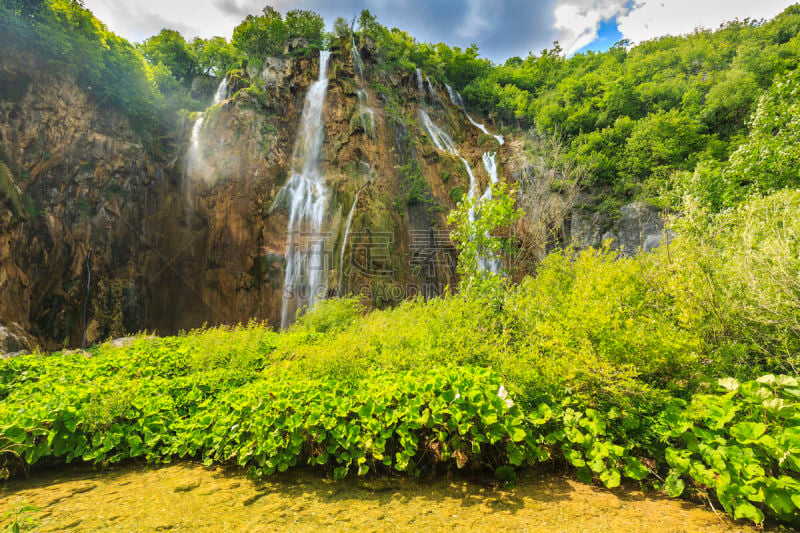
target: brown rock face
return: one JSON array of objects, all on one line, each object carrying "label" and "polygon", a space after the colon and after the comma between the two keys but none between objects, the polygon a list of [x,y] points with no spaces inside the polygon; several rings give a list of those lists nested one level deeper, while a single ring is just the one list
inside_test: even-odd
[{"label": "brown rock face", "polygon": [[[180,133],[152,150],[154,141],[137,136],[123,115],[99,104],[71,78],[41,70],[21,59],[0,58],[0,324],[17,323],[50,349],[93,342],[141,330],[166,334],[207,324],[231,324],[256,319],[280,325],[288,210],[278,194],[291,173],[294,144],[306,92],[320,70],[318,53],[305,58],[273,59],[232,81],[230,95],[206,112],[193,140],[191,120],[175,129]],[[461,108],[451,105],[443,86],[419,94],[413,72],[380,68],[377,51],[365,54],[363,76],[358,73],[348,44],[332,50],[324,115],[323,171],[329,194],[325,218],[327,295],[359,293],[366,304],[383,307],[418,293],[433,295],[454,282],[455,254],[447,245],[446,214],[469,188],[469,178],[458,156],[436,148],[418,118],[422,107],[453,140],[484,191],[489,181],[480,159],[485,151],[497,151],[501,178],[509,149],[469,124]],[[342,253],[348,218],[352,224]]]}]

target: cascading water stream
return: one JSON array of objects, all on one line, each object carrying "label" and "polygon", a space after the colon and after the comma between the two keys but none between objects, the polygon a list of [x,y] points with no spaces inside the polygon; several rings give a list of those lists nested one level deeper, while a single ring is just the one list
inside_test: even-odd
[{"label": "cascading water stream", "polygon": [[428,114],[424,109],[420,109],[419,112],[423,125],[437,148],[442,151],[446,151],[455,155],[459,155],[454,142],[451,137],[434,123]]},{"label": "cascading water stream", "polygon": [[368,95],[364,89],[362,88],[357,90],[357,94],[359,109],[359,119],[365,133],[372,137],[375,131],[375,125],[374,112],[367,102]]},{"label": "cascading water stream", "polygon": [[484,125],[475,121],[467,112],[464,106],[462,97],[459,93],[453,90],[451,86],[446,85],[449,97],[452,104],[462,109],[469,122],[485,134],[495,137],[498,142],[501,146],[505,143],[503,136],[490,133]]},{"label": "cascading water stream", "polygon": [[358,73],[360,78],[363,80],[364,76],[363,69],[363,62],[355,42],[355,38],[351,36],[351,51],[353,58],[354,64]]},{"label": "cascading water stream", "polygon": [[421,70],[418,67],[416,70],[416,80],[420,101],[424,102],[426,100],[425,95],[425,91],[423,83],[423,78]]},{"label": "cascading water stream", "polygon": [[[483,165],[489,177],[490,184],[480,197],[480,201],[492,199],[492,186],[498,182],[498,176],[495,152],[485,152],[482,157]],[[458,92],[454,91],[450,85],[446,83],[446,87],[451,103],[455,106],[460,107],[471,124],[487,135],[495,137],[500,145],[504,145],[504,137],[490,133],[484,125],[475,121],[467,112],[463,104],[463,100]],[[500,272],[502,264],[498,257],[487,258],[483,257],[479,258],[480,267],[496,274]],[[467,170],[470,180],[470,187],[469,198],[474,201],[478,199],[479,192],[477,187],[477,183],[466,160],[461,158]],[[431,128],[426,122],[426,128],[436,144],[440,146],[433,130],[435,126],[428,118]],[[469,211],[468,216],[471,223],[475,222],[474,206]],[[423,123],[427,116],[427,114],[423,114]]]},{"label": "cascading water stream", "polygon": [[430,94],[432,101],[434,101],[438,100],[441,102],[439,95],[433,86],[429,76],[425,76],[426,81],[429,94]]},{"label": "cascading water stream", "polygon": [[[419,112],[423,125],[437,148],[442,151],[446,151],[459,157],[464,165],[470,180],[469,198],[475,201],[478,197],[479,192],[477,181],[470,166],[468,161],[463,157],[461,157],[451,137],[434,123],[428,114],[424,109],[420,109]],[[470,208],[469,213],[469,219],[472,224],[474,221],[474,208]]]},{"label": "cascading water stream", "polygon": [[364,72],[363,67],[363,62],[353,37],[351,40],[351,52],[353,59],[354,65],[360,81],[360,87],[357,91],[359,120],[363,130],[369,137],[374,137],[375,133],[375,125],[374,112],[368,103],[368,95],[365,88]]},{"label": "cascading water stream", "polygon": [[346,247],[354,215],[361,192],[370,184],[368,180],[356,193],[350,210],[347,219],[340,253],[339,270],[339,276],[337,288],[338,297],[343,295],[343,290],[344,260]]},{"label": "cascading water stream", "polygon": [[292,323],[298,310],[305,306],[310,307],[323,298],[326,289],[324,237],[320,235],[327,202],[327,192],[321,162],[321,153],[324,141],[323,109],[328,86],[327,68],[330,57],[330,51],[321,51],[319,79],[311,85],[306,96],[298,134],[294,150],[291,176],[279,193],[279,198],[286,198],[289,206],[289,216],[285,259],[286,263],[282,307],[281,324],[283,329]]},{"label": "cascading water stream", "polygon": [[[496,152],[485,152],[482,157],[482,162],[491,182],[481,197],[481,201],[486,200],[491,200],[492,196],[492,186],[498,182],[498,175],[496,159]],[[488,259],[484,257],[479,258],[480,264],[482,268],[496,274],[500,273],[502,263],[497,257],[493,256]]]},{"label": "cascading water stream", "polygon": [[[201,152],[202,143],[201,134],[205,118],[205,112],[199,114],[192,128],[190,147],[187,157],[187,171],[190,175],[194,176],[203,171],[205,166],[204,158]],[[223,77],[215,92],[214,98],[212,106],[217,105],[227,98],[229,87],[227,77]]]}]

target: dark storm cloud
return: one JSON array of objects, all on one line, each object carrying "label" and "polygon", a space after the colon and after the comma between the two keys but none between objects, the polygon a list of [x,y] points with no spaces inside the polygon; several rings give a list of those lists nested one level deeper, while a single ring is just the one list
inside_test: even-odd
[{"label": "dark storm cloud", "polygon": [[420,41],[443,42],[453,46],[465,47],[473,43],[478,45],[483,55],[497,61],[516,55],[524,56],[532,50],[537,52],[550,45],[558,37],[553,25],[554,0],[401,0],[397,1],[377,0],[345,0],[333,2],[329,0],[300,0],[296,1],[276,0],[269,2],[254,0],[214,0],[214,4],[221,14],[243,18],[247,15],[258,13],[268,4],[283,12],[293,9],[308,9],[321,14],[329,25],[338,16],[349,19],[359,14],[362,9],[368,9],[387,27],[397,27],[407,31]]}]

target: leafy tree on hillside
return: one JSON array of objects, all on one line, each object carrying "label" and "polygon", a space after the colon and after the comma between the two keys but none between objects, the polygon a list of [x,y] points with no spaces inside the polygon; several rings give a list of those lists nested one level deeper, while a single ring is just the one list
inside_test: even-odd
[{"label": "leafy tree on hillside", "polygon": [[235,48],[232,44],[222,37],[213,37],[208,39],[195,38],[191,44],[191,48],[195,56],[199,73],[200,72],[207,75],[214,75],[218,77],[222,75],[239,64],[243,58],[241,52]]},{"label": "leafy tree on hillside", "polygon": [[198,73],[198,63],[189,45],[179,32],[172,30],[164,29],[159,34],[149,38],[139,45],[139,49],[147,60],[154,65],[163,64],[172,72],[176,79],[188,85],[193,77]]},{"label": "leafy tree on hillside", "polygon": [[290,38],[300,37],[305,39],[313,46],[322,47],[324,35],[323,33],[325,25],[322,17],[316,13],[310,11],[297,9],[287,12],[285,20],[288,36]]},{"label": "leafy tree on hillside", "polygon": [[279,12],[267,5],[260,16],[248,15],[244,21],[234,29],[232,41],[234,46],[252,58],[263,60],[265,57],[282,55],[284,44],[288,34],[287,26],[284,22]]}]

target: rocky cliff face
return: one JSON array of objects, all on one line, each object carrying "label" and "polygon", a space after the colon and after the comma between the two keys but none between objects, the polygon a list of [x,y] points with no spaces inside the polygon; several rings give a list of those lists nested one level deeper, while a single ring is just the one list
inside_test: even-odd
[{"label": "rocky cliff face", "polygon": [[[276,199],[290,172],[294,144],[306,91],[317,75],[320,61],[315,53],[310,57],[274,60],[231,79],[228,96],[206,112],[199,129],[188,119],[173,138],[156,142],[137,135],[122,115],[94,100],[91,90],[70,78],[47,72],[21,57],[0,60],[0,322],[17,332],[26,348],[38,343],[47,349],[79,345],[144,329],[165,334],[188,328],[260,319],[278,325],[280,317],[287,221],[287,207]],[[489,177],[480,160],[484,152],[496,152],[501,177],[513,149],[473,126],[461,108],[452,104],[444,87],[429,83],[421,93],[414,74],[381,68],[370,45],[361,46],[362,69],[349,45],[332,49],[329,87],[324,111],[325,137],[323,167],[329,193],[325,221],[328,294],[357,293],[370,305],[383,306],[418,292],[432,295],[454,280],[455,255],[447,245],[445,216],[471,184],[461,156],[467,160],[481,191],[488,187]],[[436,147],[420,119],[421,108],[453,141],[458,155]],[[351,221],[348,244],[341,252],[348,217]]]}]

